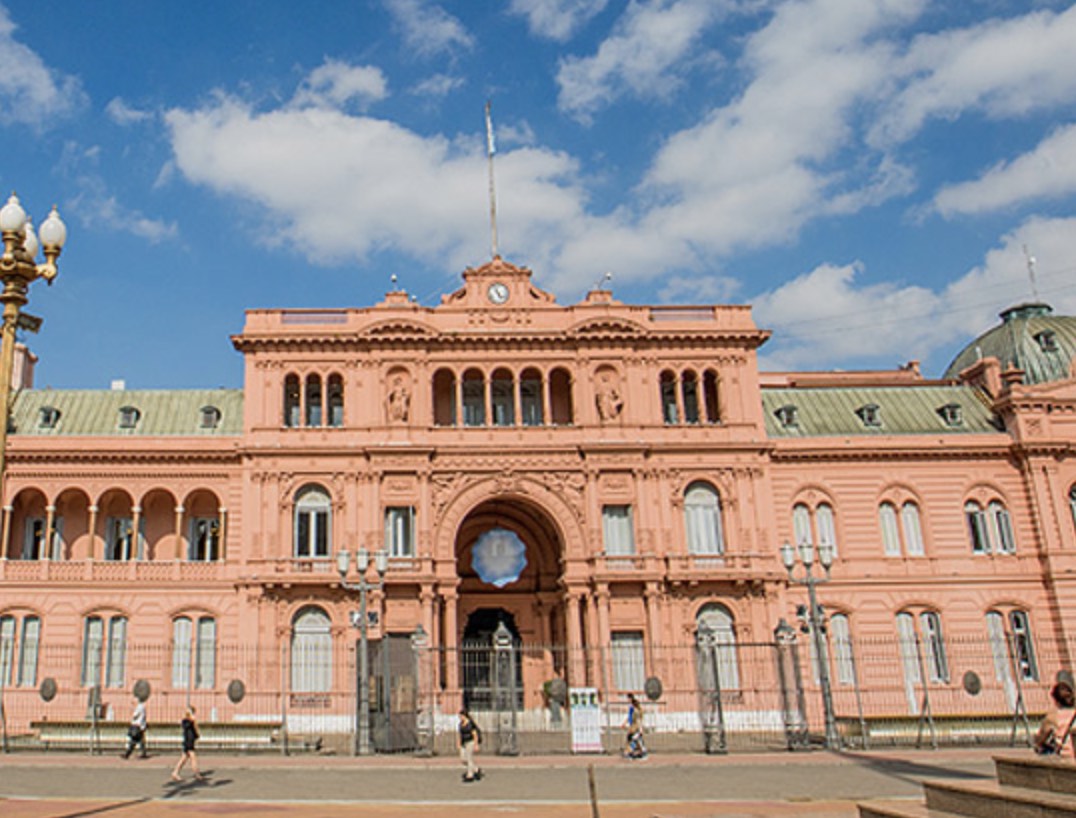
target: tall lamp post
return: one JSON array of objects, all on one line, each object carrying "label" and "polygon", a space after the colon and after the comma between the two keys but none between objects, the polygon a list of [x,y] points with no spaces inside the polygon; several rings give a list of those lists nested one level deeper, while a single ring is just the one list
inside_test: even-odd
[{"label": "tall lamp post", "polygon": [[[817,601],[816,586],[829,581],[831,568],[835,554],[833,544],[826,542],[820,544],[818,551],[819,562],[824,570],[825,577],[817,576],[811,571],[815,561],[814,546],[809,542],[801,542],[796,550],[786,541],[780,548],[781,559],[788,573],[789,581],[806,586],[808,593],[808,620],[813,638],[823,702],[826,749],[841,750],[841,745],[834,712],[826,646],[823,631],[822,615]],[[803,569],[803,576],[797,577],[795,571],[797,560]]]},{"label": "tall lamp post", "polygon": [[[0,503],[4,495],[4,480],[6,464],[6,447],[11,405],[11,394],[17,328],[36,330],[41,320],[20,312],[28,301],[28,287],[34,281],[42,277],[50,286],[58,271],[56,264],[66,238],[66,229],[55,206],[39,228],[40,242],[28,217],[14,192],[0,211],[0,229],[3,241],[3,253],[0,257],[0,280],[3,286],[0,295],[2,306],[2,338],[0,342],[0,400],[4,401],[0,415]],[[39,249],[44,254],[44,264],[36,261]]]},{"label": "tall lamp post", "polygon": [[367,755],[371,753],[369,708],[369,690],[370,674],[368,658],[368,628],[367,597],[369,591],[382,589],[387,568],[388,556],[385,550],[375,552],[374,561],[378,579],[374,581],[367,580],[367,573],[370,562],[370,553],[363,547],[355,552],[355,566],[359,578],[357,582],[348,582],[347,577],[351,560],[350,552],[345,549],[338,552],[336,556],[337,567],[343,589],[358,592],[360,605],[357,622],[353,616],[352,624],[357,626],[360,632],[356,726],[356,737],[353,752],[357,755]]}]

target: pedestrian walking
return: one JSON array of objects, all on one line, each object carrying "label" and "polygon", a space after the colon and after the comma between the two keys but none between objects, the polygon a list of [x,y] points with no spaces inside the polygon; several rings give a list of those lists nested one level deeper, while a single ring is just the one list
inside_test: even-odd
[{"label": "pedestrian walking", "polygon": [[1062,680],[1057,682],[1049,692],[1054,704],[1047,713],[1034,740],[1034,747],[1037,753],[1044,755],[1062,755],[1070,759],[1076,757],[1076,750],[1073,745],[1072,734],[1076,717],[1076,693],[1067,681]]},{"label": "pedestrian walking", "polygon": [[148,724],[146,706],[145,702],[135,697],[135,705],[128,728],[126,748],[122,755],[123,759],[128,759],[137,745],[140,749],[140,758],[148,758],[146,743],[146,732]]},{"label": "pedestrian walking", "polygon": [[648,752],[643,741],[643,710],[638,700],[634,694],[629,694],[629,706],[626,718],[622,726],[625,731],[625,738],[624,757],[632,759],[646,759]]},{"label": "pedestrian walking", "polygon": [[465,768],[462,779],[466,784],[482,779],[482,772],[475,762],[475,754],[480,750],[481,736],[481,731],[466,709],[461,709],[459,713],[458,734],[458,742],[460,757]]},{"label": "pedestrian walking", "polygon": [[181,722],[182,740],[182,750],[180,758],[172,772],[171,777],[172,781],[181,781],[180,773],[185,764],[190,761],[195,780],[200,781],[206,780],[199,770],[195,746],[199,736],[195,716],[196,712],[194,706],[189,706]]}]

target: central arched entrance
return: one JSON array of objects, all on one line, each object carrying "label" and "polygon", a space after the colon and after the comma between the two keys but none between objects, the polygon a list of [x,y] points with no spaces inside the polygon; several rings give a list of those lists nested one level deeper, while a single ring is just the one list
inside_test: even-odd
[{"label": "central arched entrance", "polygon": [[457,531],[455,549],[459,587],[459,678],[465,705],[480,710],[490,707],[494,633],[502,622],[512,638],[515,655],[516,707],[525,710],[543,707],[543,685],[551,679],[565,676],[565,635],[562,593],[559,585],[563,548],[557,525],[544,510],[528,500],[504,496],[482,502],[463,518]]}]

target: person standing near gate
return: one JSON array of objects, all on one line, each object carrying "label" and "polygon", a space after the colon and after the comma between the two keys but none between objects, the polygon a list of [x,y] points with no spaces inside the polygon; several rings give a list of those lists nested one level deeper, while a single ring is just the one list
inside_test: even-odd
[{"label": "person standing near gate", "polygon": [[482,779],[482,770],[477,767],[474,756],[480,750],[481,731],[466,709],[461,709],[459,713],[458,734],[458,743],[461,760],[464,766],[463,781],[468,783]]},{"label": "person standing near gate", "polygon": [[632,759],[643,759],[647,757],[648,752],[643,741],[643,710],[638,700],[634,694],[628,694],[629,706],[626,718],[622,726],[625,730],[625,740],[624,757]]},{"label": "person standing near gate", "polygon": [[189,759],[196,781],[204,781],[205,777],[201,773],[199,769],[195,747],[199,734],[195,719],[195,710],[194,706],[189,706],[184,717],[181,722],[182,742],[182,753],[171,775],[172,781],[181,781],[180,772]]}]

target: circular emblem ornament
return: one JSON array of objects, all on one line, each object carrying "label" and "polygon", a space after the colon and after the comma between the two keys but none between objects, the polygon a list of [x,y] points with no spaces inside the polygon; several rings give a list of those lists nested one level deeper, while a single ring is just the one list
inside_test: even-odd
[{"label": "circular emblem ornament", "polygon": [[503,282],[495,282],[488,287],[487,294],[489,299],[492,303],[500,305],[506,303],[509,297],[509,289]]},{"label": "circular emblem ornament", "polygon": [[655,701],[659,699],[663,692],[663,685],[659,677],[654,676],[647,678],[644,684],[644,691],[648,699]]},{"label": "circular emblem ornament", "polygon": [[975,671],[969,670],[963,676],[962,682],[964,690],[970,695],[975,696],[979,694],[982,688],[981,679]]},{"label": "circular emblem ornament", "polygon": [[241,702],[245,696],[245,685],[241,680],[235,679],[228,684],[227,691],[227,695],[229,699],[233,704],[237,704]]},{"label": "circular emblem ornament", "polygon": [[558,677],[548,681],[548,694],[550,698],[563,706],[567,703],[568,686],[564,679]]},{"label": "circular emblem ornament", "polygon": [[141,702],[145,702],[150,698],[151,692],[151,685],[146,679],[138,679],[133,687],[133,695]]},{"label": "circular emblem ornament", "polygon": [[58,686],[54,678],[48,677],[43,680],[39,689],[39,694],[43,701],[50,702],[54,699],[58,692]]}]

